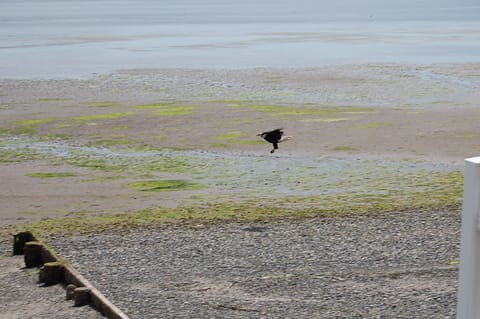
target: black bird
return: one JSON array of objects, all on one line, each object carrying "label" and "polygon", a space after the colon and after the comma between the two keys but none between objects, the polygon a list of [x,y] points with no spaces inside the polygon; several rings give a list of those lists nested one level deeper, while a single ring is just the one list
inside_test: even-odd
[{"label": "black bird", "polygon": [[284,134],[283,130],[284,129],[280,128],[274,130],[257,134],[257,136],[259,136],[264,139],[268,142],[273,144],[273,148],[270,152],[270,153],[274,153],[278,148],[278,143],[282,142],[291,138],[287,136],[283,136]]}]

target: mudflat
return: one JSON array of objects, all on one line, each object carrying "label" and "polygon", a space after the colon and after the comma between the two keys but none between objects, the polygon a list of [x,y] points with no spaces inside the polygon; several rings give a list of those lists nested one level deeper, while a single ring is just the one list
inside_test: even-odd
[{"label": "mudflat", "polygon": [[[461,170],[462,159],[477,155],[480,149],[479,109],[476,104],[479,99],[479,64],[416,65],[374,64],[302,69],[197,70],[191,69],[145,69],[121,71],[84,80],[0,80],[1,179],[2,223],[13,223],[50,216],[62,217],[81,212],[107,212],[132,211],[157,205],[167,207],[218,200],[218,194],[226,191],[229,199],[263,198],[310,194],[318,197],[344,185],[332,185],[332,178],[340,176],[347,170],[365,170],[365,179],[385,179],[391,171],[382,172],[382,167],[400,165],[395,170],[422,165],[434,169]],[[165,192],[138,191],[142,181],[156,180],[188,180],[203,187]],[[270,157],[270,145],[257,137],[255,133],[280,127],[293,139],[279,145],[281,149]]]},{"label": "mudflat", "polygon": [[[428,66],[387,64],[298,69],[203,70],[181,69],[128,70],[84,80],[0,80],[1,171],[2,224],[41,218],[45,216],[62,216],[85,211],[96,212],[132,211],[154,205],[174,207],[191,198],[198,203],[202,194],[207,202],[214,200],[207,194],[230,190],[228,198],[245,198],[252,193],[276,193],[284,197],[287,192],[316,195],[326,193],[328,185],[319,183],[327,177],[340,176],[351,163],[369,162],[367,166],[385,166],[367,161],[375,160],[395,162],[404,161],[430,163],[451,166],[461,165],[463,159],[477,154],[480,148],[478,120],[480,112],[476,106],[480,83],[479,64],[432,65]],[[204,186],[201,190],[181,190],[173,192],[142,192],[127,186],[139,181],[157,179],[196,181]],[[292,139],[280,145],[280,151],[269,157],[270,145],[256,137],[257,132],[282,127]],[[150,162],[134,166],[149,157]]]}]

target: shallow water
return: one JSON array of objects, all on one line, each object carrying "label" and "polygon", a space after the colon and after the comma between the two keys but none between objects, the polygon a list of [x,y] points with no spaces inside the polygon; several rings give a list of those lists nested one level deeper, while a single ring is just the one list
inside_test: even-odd
[{"label": "shallow water", "polygon": [[476,62],[480,60],[480,4],[474,0],[450,1],[391,1],[369,0],[360,2],[352,0],[329,1],[300,0],[293,3],[266,0],[222,1],[218,0],[142,1],[108,0],[93,1],[73,0],[64,1],[54,0],[4,0],[0,5],[0,78],[17,78],[88,77],[95,73],[111,72],[118,69],[178,67],[199,68],[298,67],[309,67],[348,63],[385,62],[411,63]]}]

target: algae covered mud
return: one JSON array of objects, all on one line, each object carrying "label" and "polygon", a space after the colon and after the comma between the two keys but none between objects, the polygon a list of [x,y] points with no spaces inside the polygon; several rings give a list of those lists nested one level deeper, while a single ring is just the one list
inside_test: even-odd
[{"label": "algae covered mud", "polygon": [[[475,155],[480,148],[477,104],[480,81],[477,63],[426,66],[385,64],[299,69],[205,70],[175,69],[123,71],[86,80],[1,80],[0,103],[0,155],[1,193],[5,224],[39,220],[38,228],[50,231],[92,229],[114,225],[140,225],[170,222],[212,222],[218,220],[266,220],[274,218],[372,213],[398,210],[427,209],[459,204],[462,196],[462,159]],[[276,156],[268,156],[270,146],[254,135],[260,131],[281,126],[293,139],[281,144]],[[41,220],[46,217],[56,217],[46,222]]]}]

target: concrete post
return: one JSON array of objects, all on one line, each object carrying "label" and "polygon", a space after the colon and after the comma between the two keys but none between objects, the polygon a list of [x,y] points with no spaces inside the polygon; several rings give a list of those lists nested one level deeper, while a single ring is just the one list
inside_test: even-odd
[{"label": "concrete post", "polygon": [[480,318],[480,214],[480,157],[465,159],[464,182],[464,194],[461,233],[460,274],[459,272],[459,287],[457,305],[457,319],[469,319]]}]

